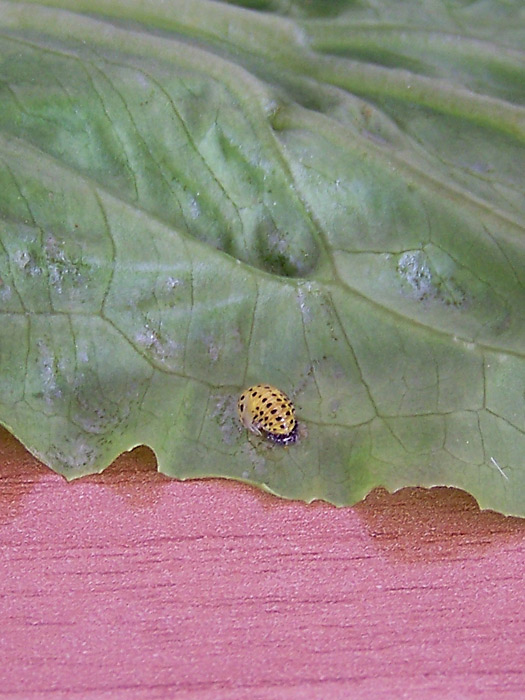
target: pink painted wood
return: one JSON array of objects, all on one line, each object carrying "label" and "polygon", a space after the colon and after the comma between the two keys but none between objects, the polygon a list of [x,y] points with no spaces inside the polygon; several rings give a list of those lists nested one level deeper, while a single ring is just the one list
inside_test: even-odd
[{"label": "pink painted wood", "polygon": [[320,503],[309,506],[279,500],[242,485],[215,480],[180,483],[157,474],[151,453],[143,448],[121,458],[105,474],[69,484],[37,463],[6,432],[0,432],[0,660],[0,698],[139,698],[293,700],[360,698],[525,698],[525,607],[523,579],[525,522],[479,511],[471,498],[454,489],[405,490],[393,496],[378,490],[355,508],[339,509]]}]

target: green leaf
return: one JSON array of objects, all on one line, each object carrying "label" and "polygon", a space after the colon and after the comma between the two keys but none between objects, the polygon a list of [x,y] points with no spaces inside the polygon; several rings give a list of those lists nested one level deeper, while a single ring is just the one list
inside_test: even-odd
[{"label": "green leaf", "polygon": [[[22,3],[0,0],[0,378],[0,421],[46,464],[70,478],[104,469],[118,454],[139,444],[152,446],[162,472],[181,478],[216,475],[244,480],[286,497],[351,505],[375,486],[452,484],[473,493],[483,507],[525,515],[525,195],[525,15],[521,0],[286,1],[214,2],[207,0],[54,0]],[[236,400],[243,387],[268,381],[294,398],[301,428],[298,443],[285,449],[246,432],[237,421]]]}]

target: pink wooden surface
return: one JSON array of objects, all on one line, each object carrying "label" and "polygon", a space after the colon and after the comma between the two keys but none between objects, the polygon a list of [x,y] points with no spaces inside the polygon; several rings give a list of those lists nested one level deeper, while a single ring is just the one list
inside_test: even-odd
[{"label": "pink wooden surface", "polygon": [[0,698],[183,698],[210,699],[457,698],[525,698],[524,521],[479,512],[472,498],[451,489],[407,490],[392,496],[378,490],[353,510],[285,502],[238,484],[215,480],[180,483],[157,475],[152,454],[144,448],[122,458],[104,474],[68,484],[32,459],[8,434],[0,431]]}]

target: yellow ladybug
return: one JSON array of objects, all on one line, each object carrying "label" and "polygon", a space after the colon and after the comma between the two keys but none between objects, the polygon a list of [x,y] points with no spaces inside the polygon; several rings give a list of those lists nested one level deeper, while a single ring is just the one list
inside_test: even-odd
[{"label": "yellow ladybug", "polygon": [[262,435],[272,442],[285,446],[296,442],[298,435],[298,425],[295,415],[295,409],[293,403],[284,392],[268,384],[258,384],[245,389],[238,400],[238,411],[240,420],[244,427],[257,435]]}]

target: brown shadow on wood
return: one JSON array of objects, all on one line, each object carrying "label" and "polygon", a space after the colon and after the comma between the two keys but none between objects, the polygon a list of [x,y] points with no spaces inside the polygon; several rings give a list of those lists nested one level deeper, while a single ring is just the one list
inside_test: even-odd
[{"label": "brown shadow on wood", "polygon": [[[525,519],[504,516],[491,511],[480,511],[475,499],[463,491],[451,488],[437,487],[432,489],[406,488],[392,494],[383,489],[376,489],[352,509],[358,514],[365,530],[381,552],[387,556],[408,561],[460,560],[464,557],[472,558],[473,552],[525,539]],[[37,460],[6,430],[0,428],[0,522],[16,517],[26,494],[36,488],[45,487],[42,482],[63,482],[63,488],[82,488],[86,482],[108,488],[123,498],[130,508],[140,510],[150,508],[160,499],[172,480],[158,472],[155,455],[151,449],[142,446],[122,455],[102,473],[84,477],[69,484]],[[256,498],[265,509],[276,511],[288,509],[292,504],[252,486],[225,479],[206,479],[216,482],[218,488],[247,493]],[[311,511],[336,508],[318,500],[310,505],[299,503],[293,504]]]},{"label": "brown shadow on wood", "polygon": [[156,458],[153,450],[145,446],[139,446],[128,452],[122,454],[108,467],[100,474],[89,475],[71,483],[72,488],[81,483],[91,483],[106,487],[124,499],[131,508],[140,510],[149,508],[159,500],[165,487],[170,483],[171,479],[158,472]]},{"label": "brown shadow on wood", "polygon": [[82,477],[69,483],[62,477],[43,464],[35,457],[8,431],[0,427],[0,522],[14,518],[22,505],[25,497],[43,481],[60,481],[63,488],[82,488],[86,482],[108,487],[124,498],[132,507],[141,509],[150,507],[160,496],[160,490],[171,480],[157,472],[156,456],[149,448],[142,446],[120,456],[102,473]]},{"label": "brown shadow on wood", "polygon": [[25,495],[29,493],[37,484],[49,474],[49,470],[31,454],[27,450],[19,441],[6,430],[0,427],[0,521],[8,520],[14,517],[18,512]]},{"label": "brown shadow on wood", "polygon": [[[161,498],[163,490],[174,480],[158,472],[156,458],[153,450],[146,446],[140,446],[122,454],[109,466],[103,472],[84,476],[70,482],[43,464],[35,457],[10,433],[0,426],[0,522],[15,517],[24,501],[24,497],[37,487],[43,481],[61,482],[59,488],[72,489],[78,488],[82,489],[86,483],[109,489],[123,499],[133,509],[141,510],[149,508]],[[249,491],[264,503],[266,508],[286,507],[290,502],[275,497],[255,487],[229,479],[211,478],[197,481],[217,482],[218,488]]]},{"label": "brown shadow on wood", "polygon": [[472,559],[473,552],[496,546],[503,546],[507,543],[525,540],[525,519],[501,515],[492,511],[481,511],[475,499],[467,493],[459,489],[444,487],[435,487],[430,489],[418,488],[404,488],[392,494],[381,488],[375,489],[360,503],[354,507],[372,538],[384,554],[400,559],[419,561],[453,560]]}]

